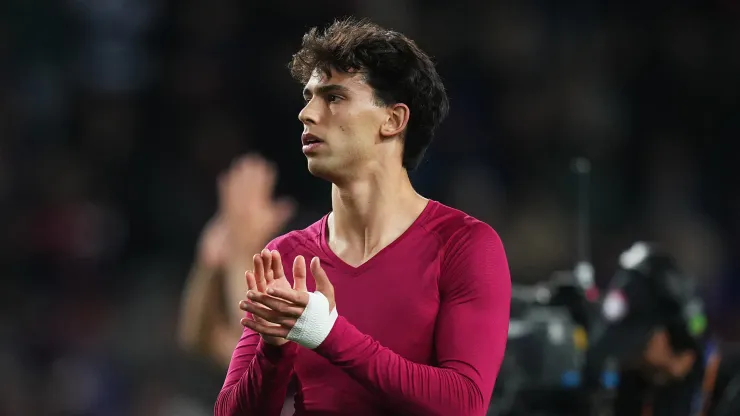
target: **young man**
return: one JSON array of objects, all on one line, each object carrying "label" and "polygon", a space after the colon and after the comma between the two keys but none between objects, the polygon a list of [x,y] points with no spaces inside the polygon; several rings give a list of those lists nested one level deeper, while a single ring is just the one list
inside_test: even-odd
[{"label": "young man", "polygon": [[[609,291],[604,300],[602,313],[590,334],[586,374],[592,387],[608,367],[615,366],[620,374],[613,411],[615,415],[673,416],[723,416],[740,415],[740,354],[727,345],[719,345],[705,335],[706,323],[701,302],[695,290],[694,280],[680,271],[674,259],[655,245],[638,242],[621,256],[619,270],[610,283]],[[604,403],[603,407],[611,407],[612,403]]]},{"label": "young man", "polygon": [[[322,32],[313,29],[304,36],[301,50],[292,58],[291,74],[305,85],[303,92],[306,104],[298,116],[304,127],[301,140],[311,173],[332,183],[332,211],[310,227],[277,238],[254,258],[255,270],[247,272],[248,300],[239,305],[248,312],[243,336],[235,349],[225,383],[215,406],[215,415],[279,415],[289,381],[296,381],[295,415],[485,415],[504,353],[508,331],[511,285],[507,261],[501,240],[491,227],[461,212],[416,194],[406,173],[417,165],[449,107],[445,90],[430,58],[405,36],[367,22],[342,19]],[[310,259],[310,274],[304,259]]]}]

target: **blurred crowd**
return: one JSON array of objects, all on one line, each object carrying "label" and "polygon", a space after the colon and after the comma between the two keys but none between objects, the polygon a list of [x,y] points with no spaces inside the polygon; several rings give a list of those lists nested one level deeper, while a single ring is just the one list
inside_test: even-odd
[{"label": "blurred crowd", "polygon": [[299,146],[301,87],[288,77],[287,64],[306,29],[352,13],[408,34],[435,57],[451,98],[451,114],[412,180],[422,194],[465,211],[491,224],[503,237],[515,283],[532,283],[548,278],[553,271],[572,267],[576,259],[576,179],[569,167],[575,155],[591,159],[591,251],[598,281],[603,282],[615,269],[617,255],[637,238],[662,241],[701,282],[718,332],[730,339],[740,334],[740,225],[740,152],[731,150],[740,133],[740,3],[726,0],[673,2],[656,0],[634,5],[613,1],[336,0],[249,2],[236,0],[186,1],[146,0],[6,0],[0,4],[0,211],[2,280],[0,326],[0,415],[208,415],[226,373],[222,363],[180,350],[175,341],[181,295],[201,230],[217,209],[217,178],[238,156],[255,151],[274,162],[279,174],[276,193],[296,200],[297,214],[285,229],[307,226],[329,210],[328,185],[310,176]]}]

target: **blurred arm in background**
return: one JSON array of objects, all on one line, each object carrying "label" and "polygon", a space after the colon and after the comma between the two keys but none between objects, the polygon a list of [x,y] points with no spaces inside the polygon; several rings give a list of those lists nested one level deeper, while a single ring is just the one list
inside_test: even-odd
[{"label": "blurred arm in background", "polygon": [[207,353],[214,351],[218,357],[218,362],[223,362],[221,355],[212,348],[217,344],[212,343],[217,328],[223,319],[219,319],[217,307],[219,303],[218,281],[222,276],[223,264],[225,264],[226,238],[227,231],[223,219],[214,216],[203,229],[197,248],[197,257],[186,281],[181,304],[181,309],[178,333],[178,341],[184,349]]},{"label": "blurred arm in background", "polygon": [[238,306],[246,291],[244,272],[252,267],[252,254],[261,251],[265,246],[285,225],[295,212],[294,204],[288,199],[273,200],[273,195],[277,174],[276,169],[265,160],[257,156],[248,155],[238,159],[218,181],[219,211],[203,230],[198,246],[197,255],[184,289],[178,334],[180,343],[183,348],[202,352],[227,367],[243,329],[239,322],[244,315]]}]

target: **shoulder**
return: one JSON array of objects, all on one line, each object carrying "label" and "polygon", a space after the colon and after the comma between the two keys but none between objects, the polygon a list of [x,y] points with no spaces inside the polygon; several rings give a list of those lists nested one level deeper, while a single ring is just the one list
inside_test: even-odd
[{"label": "shoulder", "polygon": [[283,255],[289,255],[304,248],[312,248],[318,246],[319,241],[326,216],[322,218],[305,228],[300,230],[295,230],[277,237],[268,243],[267,248],[270,250],[277,250]]},{"label": "shoulder", "polygon": [[[488,224],[459,210],[438,203],[427,222],[430,232],[436,234],[441,242],[439,257],[440,273],[439,278],[440,290],[444,292],[449,299],[510,299],[511,282],[508,264],[502,241],[497,232]],[[502,300],[501,305],[507,303]]]},{"label": "shoulder", "polygon": [[485,253],[489,255],[493,252],[499,252],[503,254],[503,244],[497,232],[488,224],[464,212],[435,201],[429,201],[434,205],[427,219],[423,225],[425,229],[440,241],[442,249],[440,254],[446,263],[458,257],[473,253]]}]

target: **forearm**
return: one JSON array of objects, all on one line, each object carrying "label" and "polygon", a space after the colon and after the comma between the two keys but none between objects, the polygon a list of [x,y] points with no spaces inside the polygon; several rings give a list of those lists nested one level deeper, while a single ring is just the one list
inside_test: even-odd
[{"label": "forearm", "polygon": [[178,325],[178,340],[181,346],[187,349],[194,349],[207,346],[210,339],[207,327],[207,317],[208,313],[207,306],[209,299],[214,299],[215,292],[214,279],[219,271],[215,269],[206,267],[197,262],[192,267],[187,279],[183,292]]},{"label": "forearm", "polygon": [[330,335],[315,351],[343,370],[366,388],[377,393],[382,399],[399,407],[407,415],[484,415],[489,399],[479,385],[453,367],[435,367],[412,362],[384,347],[370,337],[362,333],[342,317],[339,317]]},{"label": "forearm", "polygon": [[243,337],[234,353],[226,380],[214,407],[214,416],[236,415],[245,416],[279,416],[282,408],[289,383],[293,373],[293,364],[297,351],[297,345],[293,343],[288,343],[280,347],[270,346],[259,340],[256,346],[250,344],[254,339],[245,342]]}]

